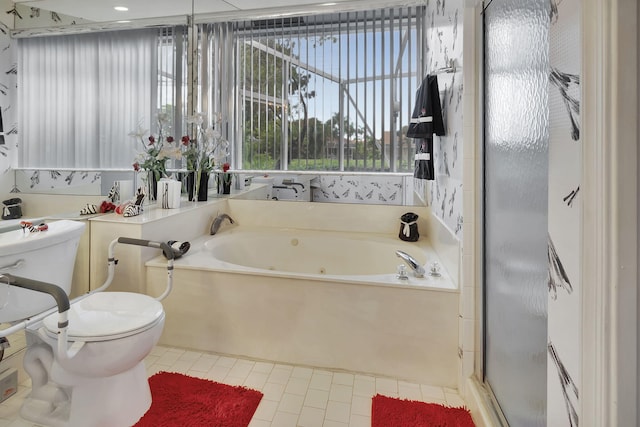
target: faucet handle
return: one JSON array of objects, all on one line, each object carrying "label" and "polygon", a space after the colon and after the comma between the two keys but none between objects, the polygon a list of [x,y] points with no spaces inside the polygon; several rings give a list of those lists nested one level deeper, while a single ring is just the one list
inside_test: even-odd
[{"label": "faucet handle", "polygon": [[435,261],[430,264],[429,274],[432,276],[437,277],[441,276],[441,268],[440,264],[436,261]]},{"label": "faucet handle", "polygon": [[408,280],[409,278],[407,274],[406,267],[404,264],[399,264],[397,268],[397,273],[396,278],[400,280]]}]

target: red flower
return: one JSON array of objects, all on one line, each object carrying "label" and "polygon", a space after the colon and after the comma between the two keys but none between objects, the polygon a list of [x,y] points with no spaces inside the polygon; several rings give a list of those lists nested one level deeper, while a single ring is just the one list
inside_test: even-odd
[{"label": "red flower", "polygon": [[116,206],[112,203],[107,201],[103,201],[101,204],[100,209],[100,213],[107,213],[115,210],[116,208]]},{"label": "red flower", "polygon": [[173,143],[174,141],[174,137],[170,136],[167,136],[166,141],[169,143]]},{"label": "red flower", "polygon": [[133,164],[133,167],[135,171],[139,171],[140,169],[140,164],[137,162]]},{"label": "red flower", "polygon": [[227,172],[230,168],[230,164],[228,163],[224,163],[222,167],[223,171],[223,172]]},{"label": "red flower", "polygon": [[151,137],[150,135],[148,139],[149,141],[149,145],[153,145],[155,142],[155,138],[152,134]]},{"label": "red flower", "polygon": [[190,140],[189,136],[187,135],[186,135],[181,138],[181,140],[183,145],[187,146],[189,144]]}]

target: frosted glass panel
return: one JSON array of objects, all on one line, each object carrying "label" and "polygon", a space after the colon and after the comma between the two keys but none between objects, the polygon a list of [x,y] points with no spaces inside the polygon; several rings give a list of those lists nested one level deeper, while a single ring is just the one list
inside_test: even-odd
[{"label": "frosted glass panel", "polygon": [[548,33],[549,21],[548,0],[493,0],[485,13],[485,281],[485,380],[492,390],[510,426],[546,426],[546,412],[547,270],[548,110]]}]

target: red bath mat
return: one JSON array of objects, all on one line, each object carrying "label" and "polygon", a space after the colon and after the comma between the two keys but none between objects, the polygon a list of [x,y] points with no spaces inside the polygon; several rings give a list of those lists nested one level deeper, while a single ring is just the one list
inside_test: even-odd
[{"label": "red bath mat", "polygon": [[173,427],[177,426],[202,427],[218,426],[223,427],[247,427],[253,416],[263,395],[261,392],[238,386],[232,386],[192,377],[177,373],[160,372],[149,378],[149,382],[152,395],[152,404],[150,408],[134,427]]},{"label": "red bath mat", "polygon": [[469,411],[464,408],[452,408],[436,404],[393,398],[377,394],[372,399],[372,414],[371,423],[372,427],[475,427],[474,423]]}]

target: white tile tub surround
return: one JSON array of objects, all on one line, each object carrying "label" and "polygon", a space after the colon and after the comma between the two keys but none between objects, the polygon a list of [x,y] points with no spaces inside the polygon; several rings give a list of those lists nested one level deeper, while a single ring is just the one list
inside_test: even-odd
[{"label": "white tile tub surround", "polygon": [[[168,315],[161,343],[199,350],[249,356],[254,358],[369,373],[456,388],[458,380],[458,290],[419,289],[326,281],[322,279],[279,277],[180,268],[178,261],[174,273],[175,285],[172,294],[163,302]],[[420,214],[419,224],[422,239],[429,239],[429,208],[386,206],[363,206],[314,203],[229,200],[229,215],[243,227],[279,227],[358,232],[373,231],[398,236],[400,216],[410,210]],[[164,282],[166,273],[160,264],[154,266],[147,264],[147,289],[153,295]],[[182,260],[186,262],[189,253]]]},{"label": "white tile tub surround", "polygon": [[428,224],[430,211],[428,207],[412,206],[369,205],[310,202],[275,201],[264,201],[229,199],[229,211],[233,218],[243,225],[254,226],[281,227],[321,230],[366,232],[398,234],[401,215],[407,212],[414,212],[419,215],[418,224],[421,234],[421,238],[428,238]]},{"label": "white tile tub surround", "polygon": [[427,232],[431,245],[437,253],[441,263],[449,273],[456,286],[459,288],[461,272],[461,242],[438,216],[430,214],[429,218]]}]

